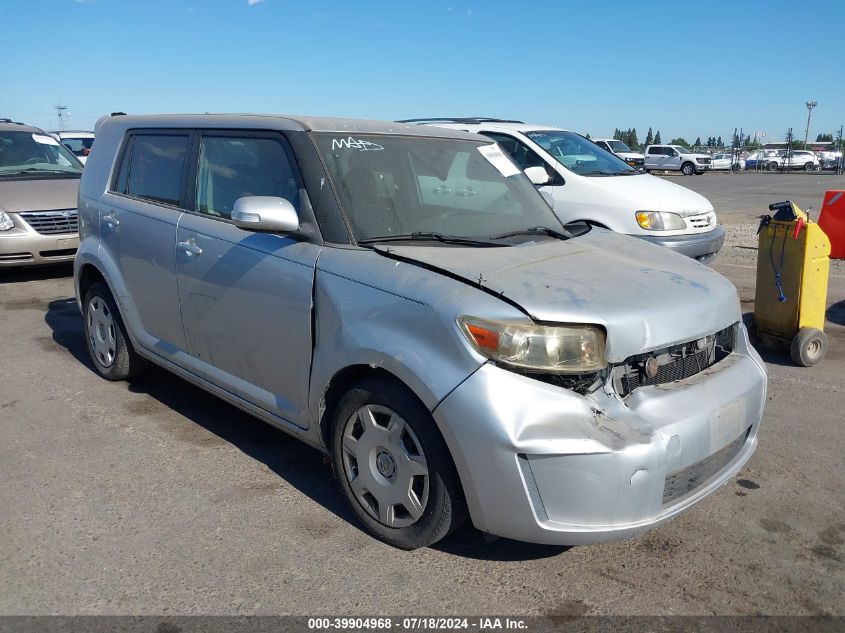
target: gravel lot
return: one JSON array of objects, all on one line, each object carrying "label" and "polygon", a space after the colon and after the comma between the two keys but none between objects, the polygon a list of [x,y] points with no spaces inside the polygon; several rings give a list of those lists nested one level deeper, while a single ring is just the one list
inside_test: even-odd
[{"label": "gravel lot", "polygon": [[[837,264],[831,271],[827,330],[832,344],[826,361],[811,369],[794,368],[785,356],[765,351],[770,373],[770,395],[757,453],[733,482],[679,518],[641,538],[620,543],[569,549],[528,545],[502,540],[486,544],[475,530],[466,529],[433,548],[407,553],[389,548],[361,533],[343,502],[319,453],[160,370],[129,384],[104,382],[93,373],[85,353],[69,268],[0,272],[0,330],[4,335],[0,368],[0,503],[0,614],[547,614],[845,614],[845,430],[842,416],[845,367],[845,270]],[[845,178],[816,175],[707,175],[673,180],[708,195],[729,230],[729,244],[713,266],[736,283],[745,309],[753,310],[756,218],[770,202],[789,198],[818,210],[824,188],[845,188]]]}]

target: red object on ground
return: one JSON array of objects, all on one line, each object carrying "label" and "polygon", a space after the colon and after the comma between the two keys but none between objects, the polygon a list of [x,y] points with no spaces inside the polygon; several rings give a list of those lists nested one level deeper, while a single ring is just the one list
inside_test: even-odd
[{"label": "red object on ground", "polygon": [[820,214],[818,223],[831,242],[831,258],[840,259],[845,259],[845,191],[839,190],[826,191]]}]

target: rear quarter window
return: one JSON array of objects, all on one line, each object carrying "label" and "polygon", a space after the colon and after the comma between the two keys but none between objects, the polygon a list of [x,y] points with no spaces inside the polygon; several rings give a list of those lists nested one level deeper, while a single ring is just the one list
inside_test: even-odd
[{"label": "rear quarter window", "polygon": [[137,134],[131,139],[115,182],[115,190],[131,196],[155,202],[179,206],[184,164],[187,153],[189,136],[177,134]]}]

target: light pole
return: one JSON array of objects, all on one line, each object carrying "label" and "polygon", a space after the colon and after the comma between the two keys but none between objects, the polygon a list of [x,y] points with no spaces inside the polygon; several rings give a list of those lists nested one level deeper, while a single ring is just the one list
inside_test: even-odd
[{"label": "light pole", "polygon": [[805,151],[807,149],[807,145],[810,123],[811,115],[812,111],[817,105],[817,101],[807,101],[806,106],[808,110],[808,117],[806,129],[805,134],[804,147]]}]

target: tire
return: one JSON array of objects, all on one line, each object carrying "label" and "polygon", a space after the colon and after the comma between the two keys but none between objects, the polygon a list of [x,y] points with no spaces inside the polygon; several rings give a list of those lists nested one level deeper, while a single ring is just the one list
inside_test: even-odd
[{"label": "tire", "polygon": [[694,163],[686,162],[681,167],[682,173],[686,176],[691,176],[696,172]]},{"label": "tire", "polygon": [[380,377],[364,379],[343,396],[331,420],[331,448],[334,473],[353,511],[368,533],[382,541],[401,549],[410,550],[431,545],[460,527],[467,518],[466,505],[459,479],[448,449],[429,412],[404,386],[395,381]]},{"label": "tire", "polygon": [[731,167],[731,171],[735,173],[741,171],[741,165],[738,163],[734,163]]},{"label": "tire", "polygon": [[811,162],[807,162],[804,166],[805,171],[807,172],[811,172],[815,170],[815,165]]},{"label": "tire", "polygon": [[83,304],[83,325],[86,347],[95,369],[101,377],[111,381],[125,380],[137,376],[146,367],[146,363],[135,351],[126,333],[125,327],[116,304],[108,287],[104,282],[97,282],[91,286],[85,296]]},{"label": "tire", "polygon": [[823,331],[813,328],[801,328],[792,341],[791,345],[790,354],[793,361],[797,364],[804,367],[811,367],[824,358],[828,347],[828,340]]},{"label": "tire", "polygon": [[777,162],[769,162],[767,166],[767,170],[770,172],[774,172],[778,171],[779,166]]}]

